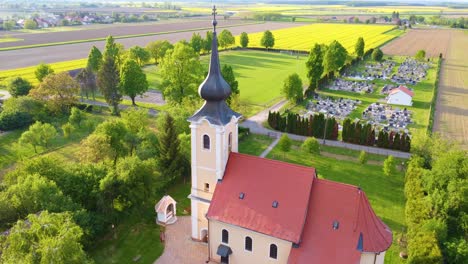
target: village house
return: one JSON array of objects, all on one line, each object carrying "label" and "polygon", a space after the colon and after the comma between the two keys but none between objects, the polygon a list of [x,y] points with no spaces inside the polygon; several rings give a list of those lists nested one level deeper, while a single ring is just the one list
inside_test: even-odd
[{"label": "village house", "polygon": [[199,88],[199,94],[205,101],[204,105],[189,119],[191,131],[191,163],[192,169],[191,198],[191,236],[193,240],[206,242],[208,246],[208,261],[219,263],[283,263],[296,264],[325,263],[329,264],[358,263],[384,263],[385,253],[392,243],[392,232],[374,212],[363,190],[358,187],[318,178],[315,168],[296,165],[238,153],[238,121],[242,116],[229,108],[225,101],[232,92],[221,74],[217,43],[216,18],[213,22],[214,28],[209,72],[207,77]]},{"label": "village house", "polygon": [[387,103],[390,104],[399,105],[412,106],[412,97],[414,96],[414,92],[408,89],[407,87],[403,86],[398,86],[400,87],[391,90],[387,98]]}]

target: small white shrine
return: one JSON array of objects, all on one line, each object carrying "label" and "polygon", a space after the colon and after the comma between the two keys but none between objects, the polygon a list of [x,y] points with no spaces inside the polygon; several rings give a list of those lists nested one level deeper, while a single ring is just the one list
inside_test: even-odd
[{"label": "small white shrine", "polygon": [[176,202],[171,196],[167,195],[165,195],[155,206],[155,210],[157,214],[157,220],[156,222],[161,225],[169,225],[174,223],[177,221],[176,212]]}]

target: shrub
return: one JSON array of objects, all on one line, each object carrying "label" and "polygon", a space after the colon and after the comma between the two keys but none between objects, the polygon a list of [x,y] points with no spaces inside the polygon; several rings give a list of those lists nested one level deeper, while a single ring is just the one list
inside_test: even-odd
[{"label": "shrub", "polygon": [[372,59],[376,61],[381,61],[383,57],[383,52],[378,48],[377,48],[373,50],[372,55]]},{"label": "shrub", "polygon": [[31,115],[25,112],[17,111],[2,111],[4,112],[0,112],[0,130],[6,131],[9,130],[17,129],[26,127],[32,123],[33,119]]},{"label": "shrub", "polygon": [[413,236],[408,238],[408,254],[409,252],[407,263],[410,264],[438,264],[442,263],[442,255],[439,247],[434,233],[426,232],[418,232]]},{"label": "shrub", "polygon": [[389,176],[395,173],[395,161],[393,156],[391,155],[387,157],[387,158],[384,162],[383,171],[386,176]]},{"label": "shrub", "polygon": [[306,152],[308,153],[315,154],[319,154],[320,152],[320,148],[319,143],[317,139],[313,137],[308,137],[301,146],[301,149]]},{"label": "shrub", "polygon": [[362,164],[366,164],[368,160],[368,156],[366,152],[363,149],[360,153],[359,158],[359,162]]}]

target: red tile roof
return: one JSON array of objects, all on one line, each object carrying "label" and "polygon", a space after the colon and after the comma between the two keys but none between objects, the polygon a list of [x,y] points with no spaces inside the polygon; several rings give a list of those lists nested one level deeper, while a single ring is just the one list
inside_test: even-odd
[{"label": "red tile roof", "polygon": [[394,94],[400,91],[401,91],[407,94],[412,97],[414,96],[414,92],[408,89],[407,87],[400,85],[398,88],[394,89],[391,90],[390,94]]},{"label": "red tile roof", "polygon": [[[230,153],[223,180],[217,184],[207,215],[208,219],[215,220],[249,229],[261,233],[296,243],[300,243],[305,221],[313,182],[316,174],[314,168],[301,166],[237,153]],[[274,201],[278,202],[278,208],[271,207]],[[245,194],[244,199],[238,199],[241,192]]]},{"label": "red tile roof", "polygon": [[[354,186],[344,184],[320,179],[315,179],[312,189],[311,199],[309,205],[307,220],[302,237],[302,242],[298,248],[292,248],[287,264],[313,263],[360,263],[361,252],[373,252],[377,253],[385,251],[389,248],[392,242],[392,235],[391,230],[375,215],[364,192]],[[334,220],[339,223],[338,229],[334,230],[333,226]],[[358,242],[362,233],[362,243],[359,247]]]}]

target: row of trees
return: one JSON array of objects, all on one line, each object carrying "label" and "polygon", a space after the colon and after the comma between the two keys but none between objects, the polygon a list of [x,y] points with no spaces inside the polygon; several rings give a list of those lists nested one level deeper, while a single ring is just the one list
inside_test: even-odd
[{"label": "row of trees", "polygon": [[468,200],[466,196],[468,192],[468,159],[465,151],[461,150],[460,147],[437,136],[428,136],[424,135],[415,139],[412,149],[412,154],[405,177],[406,214],[406,223],[408,227],[407,236],[408,264],[436,264],[447,263],[460,264],[465,263],[468,258],[468,244],[466,238],[468,231],[467,217],[468,205]]},{"label": "row of trees", "polygon": [[343,122],[342,136],[342,140],[345,142],[362,145],[371,146],[377,146],[383,148],[398,150],[409,152],[411,145],[411,139],[408,134],[404,133],[401,134],[398,132],[393,131],[389,132],[382,130],[378,131],[378,135],[376,138],[376,132],[375,127],[370,124],[361,124],[360,121],[353,122],[347,117]]},{"label": "row of trees", "polygon": [[268,119],[268,123],[273,129],[289,133],[305,136],[312,136],[316,138],[324,138],[332,140],[336,140],[338,136],[338,124],[334,117],[326,118],[322,113],[314,115],[312,115],[308,118],[304,118],[297,114],[291,112],[284,115],[282,115],[278,112],[269,112]]}]

